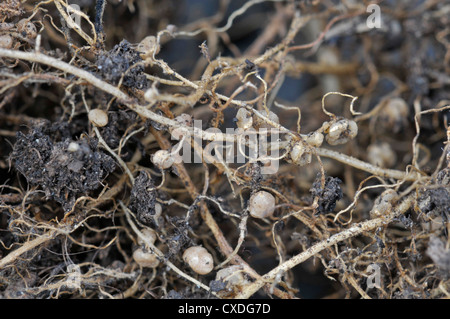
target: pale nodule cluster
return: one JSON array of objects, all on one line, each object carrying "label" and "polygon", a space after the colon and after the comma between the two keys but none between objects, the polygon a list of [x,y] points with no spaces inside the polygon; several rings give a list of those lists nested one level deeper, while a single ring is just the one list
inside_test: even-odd
[{"label": "pale nodule cluster", "polygon": [[146,228],[141,231],[141,232],[145,238],[145,240],[139,237],[137,241],[140,246],[133,253],[133,258],[137,264],[144,268],[155,268],[161,263],[157,257],[154,253],[150,251],[150,247],[146,247],[145,241],[147,241],[154,245],[157,238],[156,232],[154,230]]},{"label": "pale nodule cluster", "polygon": [[385,216],[389,214],[395,206],[397,200],[398,200],[399,196],[397,192],[395,190],[391,189],[387,189],[375,200],[374,205],[370,213],[371,218],[375,218]]},{"label": "pale nodule cluster", "polygon": [[[301,166],[310,164],[316,149],[322,146],[324,140],[331,145],[342,145],[355,138],[358,132],[358,127],[355,121],[343,118],[332,118],[330,122],[325,122],[318,130],[299,136],[293,136],[291,132],[280,125],[278,117],[274,112],[270,111],[267,118],[262,119],[260,114],[254,109],[239,108],[236,114],[236,128],[227,128],[225,133],[216,128],[208,128],[202,131],[202,121],[193,119],[190,115],[184,113],[174,118],[177,125],[169,129],[174,140],[183,140],[173,147],[173,151],[161,150],[152,155],[152,161],[159,169],[167,169],[180,160],[185,163],[192,163],[191,154],[193,152],[191,139],[200,143],[204,138],[198,132],[207,133],[211,136],[216,136],[218,140],[212,140],[199,156],[194,158],[194,163],[213,163],[210,159],[215,159],[214,163],[244,163],[248,161],[260,161],[265,164],[270,163],[271,169],[263,170],[263,174],[275,174],[279,166],[279,162],[282,158],[291,163]],[[244,146],[249,148],[249,153],[245,155]],[[267,138],[272,138],[272,142],[268,143]],[[279,152],[284,149],[284,155]],[[227,139],[220,139],[225,135]],[[178,154],[182,151],[182,155]]]},{"label": "pale nodule cluster", "polygon": [[[38,34],[37,29],[34,23],[33,23],[27,19],[20,19],[16,24],[4,22],[0,22],[0,32],[5,31],[15,31],[18,37],[21,37],[30,41],[34,40]],[[15,47],[18,42],[16,38],[10,35],[5,33],[6,34],[0,34],[0,48],[9,49]]]}]

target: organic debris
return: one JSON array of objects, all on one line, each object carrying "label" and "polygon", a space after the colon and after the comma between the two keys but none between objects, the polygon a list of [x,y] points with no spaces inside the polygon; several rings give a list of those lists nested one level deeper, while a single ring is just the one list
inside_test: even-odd
[{"label": "organic debris", "polygon": [[450,49],[448,1],[375,1],[210,0],[206,1],[154,0],[13,1],[5,0],[0,2],[0,298],[146,298],[151,299],[232,298],[382,298],[448,298],[450,293],[449,238],[450,187]]}]

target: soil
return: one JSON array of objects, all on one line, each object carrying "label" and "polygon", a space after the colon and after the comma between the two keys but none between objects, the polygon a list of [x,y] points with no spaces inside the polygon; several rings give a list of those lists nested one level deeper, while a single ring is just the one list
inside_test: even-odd
[{"label": "soil", "polygon": [[[450,4],[445,1],[381,1],[371,8],[359,1],[120,0],[84,0],[70,6],[64,1],[5,0],[0,3],[0,298],[25,299],[69,298],[74,299],[122,298],[143,299],[319,298],[436,299],[450,297],[450,244],[449,235],[450,195]],[[193,161],[214,142],[223,142],[238,133],[236,114],[241,107],[251,113],[252,129],[274,129],[268,139],[280,152],[252,159],[250,135],[226,145],[245,154],[245,163],[224,162],[217,148],[199,162]],[[183,251],[194,245],[204,246],[213,257],[215,268],[207,275],[199,275],[182,260]],[[277,198],[273,214],[261,220],[248,214],[249,196],[263,190]],[[163,148],[176,161],[164,171],[152,162],[152,155]],[[97,108],[108,116],[106,126],[89,121],[88,113]],[[144,268],[132,255],[138,249],[158,261]],[[181,131],[190,151],[175,139],[172,133]],[[271,173],[266,173],[271,159],[280,165]],[[231,272],[226,279],[215,277],[222,268]],[[336,144],[327,143],[330,132]],[[382,197],[388,189],[392,197]]]},{"label": "soil", "polygon": [[18,132],[11,156],[14,166],[26,179],[30,186],[40,186],[48,200],[53,200],[62,205],[65,211],[69,211],[73,206],[77,198],[99,188],[103,179],[115,169],[116,165],[113,159],[98,148],[98,142],[94,139],[85,139],[77,141],[66,138],[60,141],[56,139],[60,132],[57,125],[53,128],[49,121],[42,121],[26,134]]}]

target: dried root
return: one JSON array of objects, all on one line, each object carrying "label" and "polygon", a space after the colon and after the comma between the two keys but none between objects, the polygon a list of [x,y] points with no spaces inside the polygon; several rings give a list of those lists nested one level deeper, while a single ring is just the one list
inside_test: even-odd
[{"label": "dried root", "polygon": [[[449,122],[448,67],[433,61],[449,61],[447,4],[429,0],[420,5],[400,0],[400,11],[384,3],[382,27],[369,24],[365,5],[357,3],[321,4],[311,1],[250,0],[228,15],[232,1],[217,1],[217,13],[188,23],[178,22],[175,1],[85,1],[75,6],[61,0],[36,2],[7,0],[0,4],[0,263],[0,296],[6,298],[244,298],[268,296],[279,298],[333,297],[338,298],[443,298],[449,296],[450,131]],[[312,277],[323,290],[316,295],[302,287]]]}]

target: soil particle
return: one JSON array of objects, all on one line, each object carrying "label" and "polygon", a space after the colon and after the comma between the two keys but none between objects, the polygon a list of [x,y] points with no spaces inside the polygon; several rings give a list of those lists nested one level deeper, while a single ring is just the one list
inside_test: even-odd
[{"label": "soil particle", "polygon": [[97,60],[98,73],[105,79],[114,84],[118,84],[123,75],[122,85],[131,88],[135,88],[141,90],[147,89],[147,80],[145,75],[143,72],[145,68],[141,65],[134,65],[137,63],[141,62],[142,59],[137,51],[133,49],[128,41],[123,40],[111,50],[106,53],[100,54]]},{"label": "soil particle", "polygon": [[431,237],[428,246],[426,253],[430,257],[440,270],[440,274],[445,278],[450,278],[450,250],[445,247],[445,243],[437,237]]},{"label": "soil particle", "polygon": [[136,215],[139,221],[146,225],[151,225],[154,221],[155,210],[156,198],[156,192],[154,184],[149,174],[144,171],[141,171],[135,180],[133,187],[131,191],[130,204],[130,208]]},{"label": "soil particle", "polygon": [[449,219],[450,211],[450,169],[447,168],[440,171],[437,176],[435,185],[433,183],[433,187],[427,188],[422,189],[418,200],[419,206],[422,212],[426,214],[431,214],[429,213],[440,215],[447,220]]},{"label": "soil particle", "polygon": [[221,280],[212,280],[209,284],[211,291],[216,292],[222,291],[226,289],[227,284],[228,283]]},{"label": "soil particle", "polygon": [[15,167],[26,179],[30,185],[42,187],[47,197],[61,204],[66,211],[71,209],[76,199],[79,195],[87,193],[98,188],[105,177],[115,169],[115,162],[110,156],[98,150],[97,141],[93,139],[84,139],[77,141],[66,138],[62,141],[54,141],[55,135],[48,122],[44,122],[34,127],[26,134],[18,132],[11,157]]},{"label": "soil particle", "polygon": [[326,177],[324,186],[322,189],[321,182],[321,176],[319,173],[310,190],[313,197],[317,197],[319,198],[318,202],[317,213],[321,214],[326,213],[332,212],[334,210],[337,201],[343,198],[343,193],[340,185],[342,182],[339,178],[329,177],[331,176]]}]

